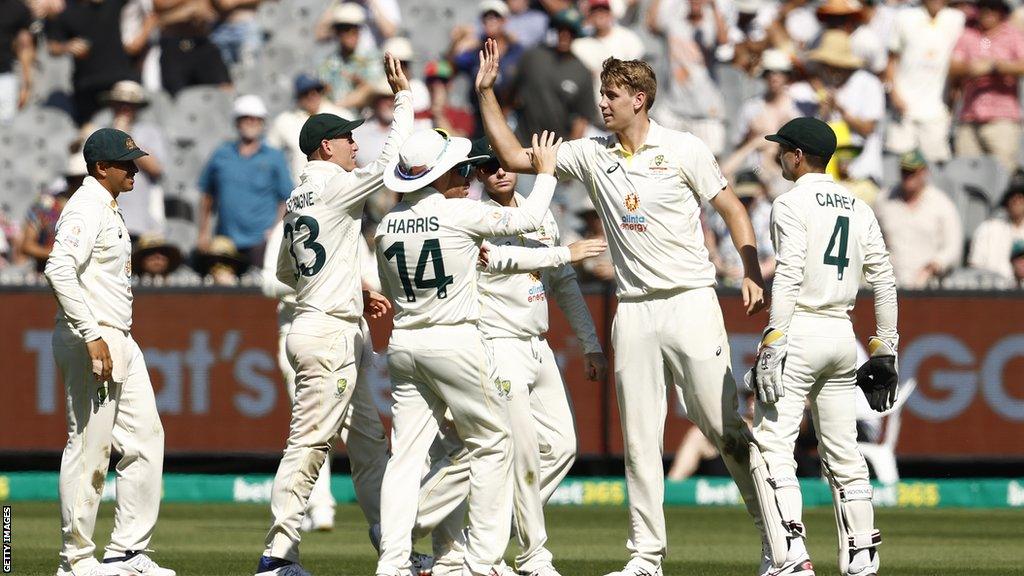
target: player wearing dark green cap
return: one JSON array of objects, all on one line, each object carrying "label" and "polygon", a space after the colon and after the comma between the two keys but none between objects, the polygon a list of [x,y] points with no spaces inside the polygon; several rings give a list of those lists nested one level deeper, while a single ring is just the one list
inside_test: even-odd
[{"label": "player wearing dark green cap", "polygon": [[[146,155],[126,132],[106,127],[93,133],[85,142],[83,152],[89,175],[64,208],[56,226],[55,242],[44,272],[60,304],[53,339],[54,356],[62,375],[67,395],[68,441],[62,457],[59,488],[63,540],[57,576],[97,576],[129,573],[156,576],[174,576],[174,571],[159,567],[147,555],[160,504],[164,436],[142,350],[132,337],[131,240],[116,198],[134,188],[135,160]],[[112,445],[120,452],[114,528],[101,565],[94,556],[93,530]]]},{"label": "player wearing dark green cap", "polygon": [[[892,407],[897,395],[896,351],[898,338],[896,326],[897,308],[895,275],[873,210],[824,173],[825,167],[836,148],[836,136],[827,124],[814,118],[795,118],[766,139],[779,143],[778,157],[785,179],[795,182],[794,188],[778,197],[772,205],[772,236],[777,262],[768,327],[764,330],[754,367],[744,380],[757,395],[750,462],[766,532],[765,555],[761,573],[782,576],[813,576],[814,572],[805,544],[800,491],[793,451],[806,399],[810,401],[820,442],[823,469],[832,489],[840,545],[839,566],[842,576],[874,576],[878,573],[880,534],[874,527],[871,486],[865,461],[857,446],[855,399],[859,385],[872,408],[880,412]],[[849,316],[863,278],[874,290],[877,335],[868,340],[869,360],[857,370],[857,343]]]},{"label": "player wearing dark green cap", "polygon": [[[309,160],[300,176],[300,182],[285,203],[282,241],[277,260],[276,278],[295,292],[296,312],[286,343],[287,357],[296,370],[294,403],[286,448],[274,481],[271,498],[272,524],[256,571],[257,575],[306,576],[307,572],[299,565],[300,524],[313,486],[347,415],[373,403],[369,388],[356,380],[362,363],[370,360],[369,334],[361,320],[364,309],[358,246],[363,207],[368,196],[382,190],[385,166],[411,132],[414,118],[409,83],[396,59],[386,53],[384,65],[390,87],[395,94],[395,117],[381,156],[371,164],[357,169],[355,157],[358,146],[350,132],[361,123],[329,114],[312,115],[300,130],[299,147]],[[370,439],[354,421],[349,428],[350,450],[357,495],[370,524],[379,522],[380,483],[388,457],[382,434]],[[377,443],[358,447],[351,444],[357,436]]]}]

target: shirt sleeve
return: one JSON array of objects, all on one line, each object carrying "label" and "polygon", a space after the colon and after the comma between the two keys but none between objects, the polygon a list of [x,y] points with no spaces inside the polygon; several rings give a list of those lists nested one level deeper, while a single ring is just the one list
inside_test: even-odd
[{"label": "shirt sleeve", "polygon": [[536,179],[531,193],[516,209],[498,206],[489,206],[476,201],[465,201],[464,205],[468,208],[459,211],[462,226],[471,234],[481,238],[505,236],[512,236],[536,230],[542,224],[552,198],[557,181],[553,176],[546,174],[539,174]]},{"label": "shirt sleeve", "polygon": [[275,149],[275,157],[276,155],[275,165],[277,196],[280,201],[284,201],[288,199],[293,189],[293,182],[288,163],[284,153],[279,150]]},{"label": "shirt sleeve", "polygon": [[484,242],[489,251],[488,264],[484,271],[494,273],[511,274],[531,272],[560,266],[569,263],[571,259],[569,247],[531,247],[508,245],[494,245]]},{"label": "shirt sleeve", "polygon": [[710,201],[727,186],[727,182],[711,150],[699,139],[695,137],[689,137],[682,148],[680,171],[684,180],[701,198]]},{"label": "shirt sleeve", "polygon": [[771,231],[772,239],[777,256],[777,262],[772,291],[772,300],[770,312],[769,326],[786,333],[791,322],[799,292],[804,279],[807,245],[807,233],[806,226],[795,210],[786,203],[777,200],[773,206]]},{"label": "shirt sleeve", "polygon": [[988,257],[993,251],[992,245],[993,231],[993,221],[989,220],[979,225],[974,234],[970,244],[970,251],[968,259],[968,265],[972,268],[986,270],[999,271],[994,269],[989,261]]},{"label": "shirt sleeve", "polygon": [[78,276],[87,266],[98,235],[102,227],[102,214],[100,210],[95,210],[90,206],[68,206],[58,221],[54,245],[45,267],[44,273],[65,315],[75,330],[87,342],[100,338],[99,325],[86,301],[85,293]]},{"label": "shirt sleeve", "polygon": [[293,287],[280,281],[277,276],[278,272],[278,259],[283,256],[287,258],[287,254],[281,254],[283,245],[283,224],[279,221],[272,229],[267,240],[262,269],[261,282],[261,289],[265,296],[276,299],[294,293]]},{"label": "shirt sleeve", "polygon": [[585,299],[580,289],[576,273],[572,266],[567,263],[545,273],[544,281],[545,287],[553,296],[565,315],[585,354],[596,353],[601,353],[602,349],[593,320]]},{"label": "shirt sleeve", "polygon": [[966,29],[960,36],[955,45],[951,57],[952,61],[969,61],[969,33]]},{"label": "shirt sleeve", "polygon": [[566,142],[559,147],[556,158],[556,167],[555,174],[561,179],[573,178],[584,182],[584,175],[586,164],[586,153],[585,146],[594,144],[589,139],[578,139]]},{"label": "shirt sleeve", "polygon": [[216,164],[217,150],[209,159],[200,175],[198,182],[199,189],[201,193],[216,197],[217,193],[215,171],[216,173]]},{"label": "shirt sleeve", "polygon": [[395,95],[395,106],[394,117],[382,151],[376,160],[361,168],[335,176],[327,184],[328,196],[346,207],[361,202],[383,187],[383,173],[388,163],[398,152],[400,147],[413,130],[414,115],[411,91],[405,90]]},{"label": "shirt sleeve", "polygon": [[890,261],[889,254],[884,242],[878,222],[871,213],[863,250],[864,257],[863,268],[864,277],[873,290],[876,321],[876,335],[887,340],[895,340],[897,336],[897,295],[895,275]]},{"label": "shirt sleeve", "polygon": [[[290,253],[290,245],[288,241],[283,238],[283,224],[278,227],[282,229],[281,240],[278,247],[275,266],[274,266],[276,278],[280,283],[294,291],[297,284],[297,275],[295,265]],[[268,290],[266,284],[264,284],[264,293],[267,294]],[[277,286],[270,291],[277,292]]]}]

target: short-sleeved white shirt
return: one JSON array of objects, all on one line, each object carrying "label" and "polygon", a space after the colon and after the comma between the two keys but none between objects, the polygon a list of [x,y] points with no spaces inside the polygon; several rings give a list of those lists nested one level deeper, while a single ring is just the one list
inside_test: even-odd
[{"label": "short-sleeved white shirt", "polygon": [[901,56],[894,78],[895,88],[907,103],[906,117],[916,119],[931,119],[944,117],[947,111],[943,99],[952,51],[964,29],[965,17],[961,11],[953,8],[943,8],[933,19],[924,7],[902,9],[897,13],[895,26],[890,43],[890,50]]},{"label": "short-sleeved white shirt", "polygon": [[715,282],[715,270],[709,259],[700,222],[701,199],[711,200],[728,184],[712,153],[702,141],[690,133],[667,129],[651,120],[646,142],[633,155],[625,151],[614,135],[569,141],[559,148],[556,170],[559,176],[576,178],[586,186],[604,225],[615,270],[618,298],[635,298],[663,291],[713,286]]}]

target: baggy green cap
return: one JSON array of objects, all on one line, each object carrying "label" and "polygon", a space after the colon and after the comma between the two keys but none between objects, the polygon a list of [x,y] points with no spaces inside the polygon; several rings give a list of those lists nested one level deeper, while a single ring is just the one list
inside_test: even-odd
[{"label": "baggy green cap", "polygon": [[130,161],[149,155],[137,146],[129,134],[113,128],[102,128],[91,134],[83,145],[83,155],[87,165],[102,161]]},{"label": "baggy green cap", "polygon": [[321,140],[329,140],[351,132],[363,123],[364,119],[348,120],[329,113],[319,113],[308,118],[301,128],[299,138],[299,147],[303,154],[309,155],[320,146]]},{"label": "baggy green cap", "polygon": [[835,133],[829,125],[822,121],[811,117],[802,117],[791,120],[781,127],[776,134],[765,136],[766,139],[789,147],[801,149],[804,153],[829,159],[835,152],[837,145],[837,139]]}]

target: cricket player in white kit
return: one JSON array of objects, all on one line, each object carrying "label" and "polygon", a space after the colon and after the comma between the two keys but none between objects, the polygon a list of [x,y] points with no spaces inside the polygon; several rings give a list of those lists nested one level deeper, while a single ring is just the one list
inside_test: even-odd
[{"label": "cricket player in white kit", "polygon": [[[735,384],[729,364],[729,344],[714,286],[716,274],[705,247],[700,222],[701,199],[707,200],[724,217],[744,264],[745,274],[741,289],[748,315],[764,309],[763,288],[751,224],[743,206],[729,187],[708,147],[691,134],[667,129],[650,120],[647,113],[655,98],[656,80],[650,66],[638,60],[625,62],[610,58],[604,62],[600,107],[606,126],[614,135],[568,142],[558,151],[557,174],[584,182],[603,222],[615,270],[619,303],[613,327],[617,395],[624,441],[630,517],[628,548],[632,557],[620,574],[624,576],[657,576],[668,547],[662,506],[664,498],[663,435],[667,404],[666,385],[671,381],[684,401],[690,418],[718,448],[756,524],[760,529],[760,516],[748,461],[749,430],[739,415]],[[498,71],[497,44],[488,39],[482,52],[477,84],[485,130],[505,171],[522,172],[530,170],[528,157],[505,122],[492,87]]]},{"label": "cricket player in white kit", "polygon": [[[876,576],[880,564],[876,548],[881,542],[880,533],[874,528],[868,468],[857,447],[856,417],[857,385],[862,387],[872,408],[880,412],[892,407],[896,394],[897,303],[895,277],[879,227],[871,207],[854,197],[823,171],[836,146],[836,136],[828,125],[814,118],[795,118],[766,139],[779,143],[779,160],[785,177],[796,185],[773,202],[772,237],[778,259],[768,328],[764,331],[756,363],[746,381],[757,393],[751,463],[765,520],[768,548],[762,574],[774,576],[813,576],[814,571],[805,547],[805,531],[801,516],[801,499],[793,452],[807,398],[810,402],[823,468],[832,488],[839,538],[839,565],[842,576]],[[857,368],[857,344],[850,318],[862,276],[873,289],[877,332],[868,345],[870,357],[859,372]]]},{"label": "cricket player in white kit", "polygon": [[310,116],[300,134],[300,147],[310,160],[300,176],[300,184],[285,203],[284,238],[277,261],[277,278],[295,290],[296,314],[285,343],[289,359],[295,371],[295,394],[288,442],[273,485],[271,507],[274,518],[256,574],[277,574],[285,576],[304,576],[308,573],[299,565],[299,531],[310,493],[358,389],[357,374],[367,345],[360,321],[364,307],[358,246],[364,202],[372,193],[381,190],[384,167],[411,131],[413,119],[411,91],[398,61],[388,54],[384,55],[387,79],[395,95],[395,116],[380,159],[357,170],[354,157],[358,148],[350,133],[362,121],[348,121],[329,113]]},{"label": "cricket player in white kit", "polygon": [[[131,240],[116,198],[132,190],[137,169],[135,160],[145,155],[125,132],[107,128],[93,133],[82,147],[89,174],[62,211],[56,227],[55,243],[44,271],[59,303],[52,348],[65,385],[69,437],[61,460],[59,493],[63,542],[57,576],[94,576],[121,575],[174,576],[175,572],[158,566],[147,554],[161,499],[164,435],[143,354],[130,332],[132,324]],[[109,464],[111,447],[122,455],[116,466],[117,482],[114,528],[101,565],[94,556],[93,532]]]},{"label": "cricket player in white kit", "polygon": [[540,227],[554,191],[554,160],[558,145],[546,134],[534,145],[532,158],[541,173],[530,197],[518,208],[490,206],[464,198],[449,200],[446,196],[465,195],[468,186],[470,141],[427,129],[412,135],[385,172],[386,187],[405,196],[377,225],[376,246],[382,288],[395,307],[394,329],[387,352],[393,399],[392,456],[388,464],[382,489],[382,537],[378,576],[404,576],[408,571],[417,506],[411,505],[408,496],[418,494],[424,464],[449,409],[459,438],[468,451],[470,482],[468,506],[469,523],[463,573],[489,575],[501,559],[509,537],[513,507],[512,454],[507,403],[512,392],[510,381],[495,370],[492,352],[479,329],[480,309],[476,265],[483,238],[527,233]]},{"label": "cricket player in white kit", "polygon": [[[572,406],[553,353],[544,335],[548,329],[548,294],[556,298],[581,344],[587,378],[600,381],[605,377],[606,363],[593,321],[570,263],[602,253],[606,246],[602,240],[583,240],[567,247],[559,246],[559,230],[552,214],[548,210],[540,227],[532,233],[487,239],[482,248],[487,262],[478,282],[481,306],[479,328],[493,351],[498,374],[510,381],[509,409],[514,452],[514,516],[521,552],[516,559],[516,569],[520,574],[556,575],[547,541],[543,507],[575,461],[577,442]],[[430,531],[459,507],[469,492],[468,460],[461,456],[453,461],[443,460],[441,469],[434,469],[421,490],[416,537]],[[477,162],[476,173],[488,196],[485,205],[515,207],[526,201],[515,189],[518,175],[502,170],[484,138],[475,142],[471,156],[487,156]],[[443,566],[454,562],[442,556],[437,562]]]}]

